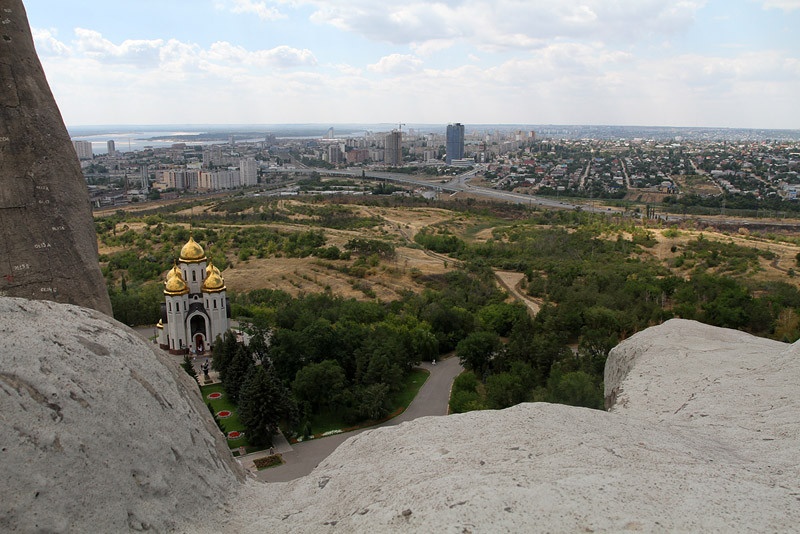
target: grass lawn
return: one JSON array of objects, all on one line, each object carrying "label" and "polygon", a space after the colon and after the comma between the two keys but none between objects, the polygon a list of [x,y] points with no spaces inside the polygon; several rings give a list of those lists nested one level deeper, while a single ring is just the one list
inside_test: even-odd
[{"label": "grass lawn", "polygon": [[[405,376],[400,390],[392,398],[392,404],[393,408],[390,413],[394,416],[398,415],[407,408],[416,396],[419,390],[423,385],[427,379],[430,373],[426,370],[418,369],[414,369]],[[337,414],[330,411],[325,411],[315,415],[310,421],[313,434],[318,435],[333,430],[349,428],[353,428],[345,423]],[[355,426],[356,428],[376,424],[382,421],[366,421]]]},{"label": "grass lawn", "polygon": [[[226,410],[233,414],[227,418],[220,418],[220,421],[225,430],[225,434],[232,431],[244,431],[244,426],[240,423],[236,407],[228,398],[221,384],[212,384],[214,385],[201,386],[201,394],[205,403],[211,405],[215,413]],[[249,446],[245,436],[235,440],[227,440],[230,449],[236,449],[242,446]],[[207,396],[213,393],[221,393],[221,397],[217,399],[209,399]]]}]

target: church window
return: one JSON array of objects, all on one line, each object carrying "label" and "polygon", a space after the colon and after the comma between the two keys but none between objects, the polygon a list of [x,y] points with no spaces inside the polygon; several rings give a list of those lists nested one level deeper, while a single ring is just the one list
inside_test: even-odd
[{"label": "church window", "polygon": [[217,307],[217,300],[215,299],[213,299],[213,308],[216,309]]},{"label": "church window", "polygon": [[172,309],[171,303],[172,302],[168,303],[168,308],[171,313]]},{"label": "church window", "polygon": [[196,271],[193,271],[192,274],[192,281],[195,282],[196,282]]},{"label": "church window", "polygon": [[180,310],[180,303],[178,302],[176,302],[176,312],[179,312]]}]

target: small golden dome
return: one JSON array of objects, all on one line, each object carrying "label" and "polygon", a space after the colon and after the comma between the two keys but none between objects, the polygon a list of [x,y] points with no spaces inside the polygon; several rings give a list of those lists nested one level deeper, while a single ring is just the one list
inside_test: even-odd
[{"label": "small golden dome", "polygon": [[219,270],[219,269],[210,265],[207,269],[207,276],[203,284],[202,289],[203,292],[219,292],[226,289],[223,279]]},{"label": "small golden dome", "polygon": [[162,318],[161,320],[160,318],[156,326],[156,328],[161,329],[165,328],[164,327]]},{"label": "small golden dome", "polygon": [[177,264],[174,264],[173,268],[169,270],[166,277],[168,282],[171,278],[172,278],[176,276],[182,276],[182,273],[178,267]]},{"label": "small golden dome", "polygon": [[201,246],[190,236],[189,241],[182,247],[180,255],[180,261],[186,263],[198,263],[206,260],[205,252]]},{"label": "small golden dome", "polygon": [[185,294],[189,292],[189,288],[184,281],[180,270],[175,267],[170,271],[170,275],[165,283],[165,287],[164,294],[173,296]]}]

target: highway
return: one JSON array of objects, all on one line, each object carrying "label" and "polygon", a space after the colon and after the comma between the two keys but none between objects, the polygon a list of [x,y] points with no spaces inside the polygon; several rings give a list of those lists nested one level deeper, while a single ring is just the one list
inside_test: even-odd
[{"label": "highway", "polygon": [[[400,173],[369,171],[361,168],[332,170],[317,168],[271,169],[267,172],[280,173],[297,173],[310,174],[315,172],[321,175],[385,180],[397,183],[426,188],[453,194],[462,192],[485,198],[551,209],[580,210],[593,213],[601,213],[637,217],[638,215],[622,208],[596,206],[590,203],[574,203],[531,195],[527,195],[467,184],[468,180],[483,169],[479,166],[474,169],[455,176],[448,180],[426,180]],[[713,216],[703,216],[659,213],[655,217],[666,222],[678,222],[689,219],[711,225],[734,226],[746,227],[751,226],[798,227],[797,221],[772,221],[761,219],[736,218]],[[278,194],[285,187],[270,194]]]},{"label": "highway", "polygon": [[398,173],[374,171],[369,171],[362,169],[344,169],[336,170],[305,168],[301,169],[271,169],[267,172],[282,173],[297,173],[310,174],[314,172],[324,175],[385,180],[397,183],[432,189],[443,192],[456,193],[462,192],[491,199],[552,209],[579,209],[590,212],[623,214],[623,210],[608,208],[601,208],[585,204],[576,204],[530,195],[521,194],[484,187],[469,185],[466,181],[481,170],[477,168],[460,174],[447,181],[440,181],[423,180],[409,175]]}]

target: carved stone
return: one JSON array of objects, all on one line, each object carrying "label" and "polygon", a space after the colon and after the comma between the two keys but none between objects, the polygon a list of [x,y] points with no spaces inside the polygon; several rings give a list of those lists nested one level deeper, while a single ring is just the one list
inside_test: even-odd
[{"label": "carved stone", "polygon": [[0,0],[0,295],[77,304],[111,314],[111,305],[98,263],[97,242],[85,181],[75,152],[35,50],[26,14],[21,0]]}]

